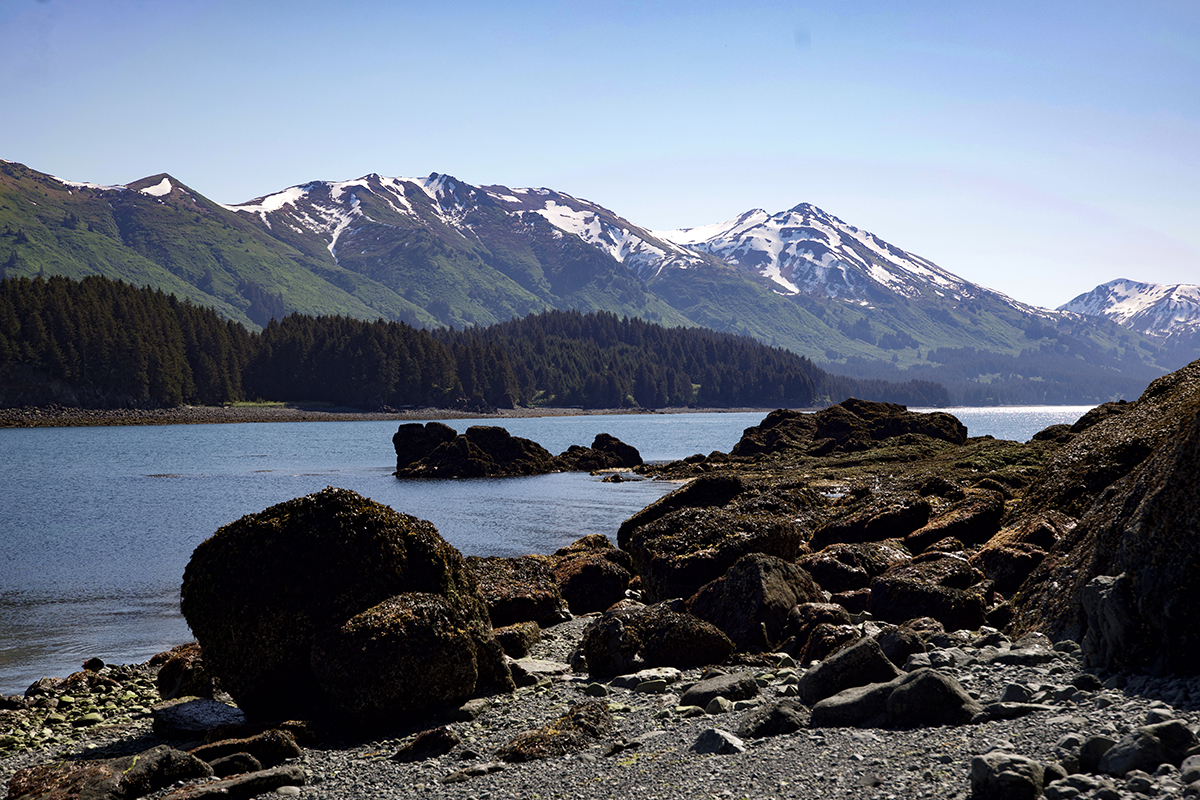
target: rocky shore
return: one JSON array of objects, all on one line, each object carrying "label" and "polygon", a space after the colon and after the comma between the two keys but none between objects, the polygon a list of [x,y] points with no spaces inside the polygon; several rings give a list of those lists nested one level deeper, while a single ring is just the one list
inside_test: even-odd
[{"label": "rocky shore", "polygon": [[669,414],[681,413],[758,411],[763,409],[739,408],[706,409],[698,408],[668,408],[648,412],[642,409],[519,408],[488,411],[447,409],[430,407],[398,410],[368,411],[361,409],[299,405],[248,405],[244,406],[186,406],[158,409],[93,409],[65,406],[32,406],[0,409],[0,427],[51,427],[285,422],[328,422],[390,420],[402,421],[488,418],[500,420],[513,418],[656,413]]},{"label": "rocky shore", "polygon": [[[809,670],[781,654],[711,669],[697,668],[597,681],[566,668],[594,614],[548,627],[530,656],[552,666],[534,683],[415,725],[402,725],[384,737],[348,737],[303,744],[302,753],[286,760],[304,776],[293,791],[304,797],[344,800],[363,797],[532,798],[603,798],[633,796],[671,800],[690,798],[965,798],[971,796],[971,760],[989,753],[1013,753],[1048,764],[1077,761],[1083,742],[1098,736],[1119,742],[1142,727],[1176,719],[1194,730],[1200,723],[1200,680],[1126,675],[1101,683],[1085,676],[1077,648],[1040,641],[1015,648],[1020,656],[997,657],[1015,649],[992,630],[940,636],[931,641],[928,658],[988,708],[1004,698],[1022,697],[1029,707],[1016,719],[997,718],[966,725],[908,729],[811,726],[811,710],[800,706],[795,731],[754,736],[763,711],[795,700],[797,684]],[[106,690],[44,684],[39,707],[1,712],[6,732],[0,738],[0,784],[7,785],[17,770],[43,763],[76,763],[127,756],[161,746],[188,750],[203,746],[199,733],[156,728],[153,706],[165,707],[154,688],[157,665],[105,666],[97,674]],[[545,725],[573,705],[600,699],[613,718],[612,732],[565,756],[521,763],[498,760],[496,753],[521,732]],[[1189,769],[1134,770],[1123,777],[1081,774],[1053,786],[1047,797],[1145,798],[1195,795],[1200,771]],[[717,672],[751,676],[760,693],[746,700],[712,704],[708,711],[681,705],[689,688]],[[409,761],[413,736],[443,726],[458,740],[444,753]],[[192,779],[161,788],[147,797],[182,796],[183,789],[215,782]],[[715,751],[703,742],[718,741]]]},{"label": "rocky shore", "polygon": [[[557,552],[512,558],[464,558],[428,523],[332,486],[227,524],[196,548],[182,579],[181,608],[198,640],[139,667],[107,667],[95,660],[69,679],[39,681],[23,696],[3,700],[0,769],[11,798],[249,797],[267,792],[337,799],[365,796],[739,798],[826,797],[1099,800],[1200,795],[1200,547],[1200,361],[1153,383],[1137,402],[1104,404],[1072,425],[1053,426],[1026,444],[971,437],[955,417],[851,399],[811,415],[776,409],[731,449],[634,470],[684,484],[624,522],[614,537],[588,536]],[[476,461],[514,448],[512,442],[485,428],[453,445]],[[411,452],[430,432],[409,425],[397,439],[398,460]],[[162,701],[148,709],[150,676]]]}]

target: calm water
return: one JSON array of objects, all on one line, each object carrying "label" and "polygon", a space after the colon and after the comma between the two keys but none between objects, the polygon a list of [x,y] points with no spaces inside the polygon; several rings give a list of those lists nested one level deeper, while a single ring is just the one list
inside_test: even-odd
[{"label": "calm water", "polygon": [[[67,675],[93,655],[114,663],[135,663],[192,637],[178,610],[178,590],[184,568],[195,546],[225,523],[283,501],[333,486],[349,488],[398,510],[432,521],[447,540],[467,555],[514,555],[548,553],[590,532],[613,536],[620,522],[674,487],[652,481],[606,484],[583,473],[499,480],[401,482],[391,477],[395,456],[390,441],[396,422],[345,422],[20,429],[0,429],[0,482],[6,503],[0,519],[0,694],[17,694],[42,675]],[[504,420],[511,434],[536,440],[555,454],[605,431],[638,448],[649,462],[732,448],[745,428],[760,422],[763,412],[720,414],[593,416]],[[1023,440],[1050,424],[1077,419],[1087,407],[952,409],[973,434]],[[485,419],[448,421],[460,431]]]}]

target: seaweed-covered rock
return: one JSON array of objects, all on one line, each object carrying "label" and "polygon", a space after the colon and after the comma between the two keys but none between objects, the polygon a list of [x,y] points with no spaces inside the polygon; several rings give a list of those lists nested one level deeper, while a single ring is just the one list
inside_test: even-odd
[{"label": "seaweed-covered rock", "polygon": [[633,531],[622,546],[631,554],[647,598],[654,601],[690,597],[703,585],[719,577],[743,556],[755,552],[769,554],[788,561],[794,560],[804,547],[805,532],[789,518],[747,513],[725,508],[685,508],[668,514]]},{"label": "seaweed-covered rock", "polygon": [[972,567],[963,557],[948,553],[932,552],[890,569],[871,583],[871,612],[880,619],[896,624],[920,617],[932,617],[951,630],[979,628],[984,622],[989,599],[983,591],[970,591],[984,580],[984,575]]},{"label": "seaweed-covered rock", "polygon": [[549,620],[561,613],[564,603],[554,571],[554,561],[550,556],[528,555],[512,558],[471,556],[466,558],[467,567],[474,572],[493,627],[504,627],[520,622]]},{"label": "seaweed-covered rock", "polygon": [[635,672],[650,667],[671,667],[684,668],[722,663],[733,652],[734,646],[728,637],[713,625],[689,614],[672,611],[664,605],[645,606],[634,603],[623,603],[607,611],[590,624],[584,633],[581,648],[589,674],[598,677],[608,677]]},{"label": "seaweed-covered rock", "polygon": [[462,617],[447,598],[440,595],[413,592],[397,595],[355,616],[347,622],[317,635],[312,650],[312,667],[320,689],[336,714],[362,726],[391,722],[400,715],[418,713],[464,701],[472,694],[478,677],[475,647]]},{"label": "seaweed-covered rock", "polygon": [[542,636],[540,626],[535,622],[529,621],[516,623],[512,625],[495,629],[495,636],[507,656],[517,660],[528,656],[533,646],[541,640]]},{"label": "seaweed-covered rock", "polygon": [[798,604],[823,602],[824,594],[808,573],[794,564],[764,553],[751,553],[741,558],[721,577],[705,585],[687,601],[687,609],[692,615],[712,623],[726,634],[740,652],[761,652],[771,650],[783,640],[789,613]]},{"label": "seaweed-covered rock", "polygon": [[1005,510],[1005,497],[1000,491],[969,489],[964,498],[936,515],[921,527],[904,537],[905,546],[913,553],[921,553],[935,543],[948,537],[952,537],[969,546],[975,546],[985,543],[997,533]]},{"label": "seaweed-covered rock", "polygon": [[879,541],[875,542],[841,543],[828,545],[817,552],[801,555],[796,562],[813,576],[822,589],[836,594],[869,587],[870,580],[894,566],[911,560],[911,556],[899,541]]},{"label": "seaweed-covered rock", "polygon": [[612,734],[616,725],[605,701],[588,701],[573,706],[561,716],[544,727],[522,733],[501,747],[496,753],[497,759],[516,763],[561,756],[580,750]]},{"label": "seaweed-covered rock", "polygon": [[459,553],[442,539],[432,524],[398,512],[348,490],[328,488],[318,493],[287,501],[224,526],[196,548],[186,568],[181,591],[181,608],[203,651],[205,663],[249,718],[263,719],[302,718],[327,710],[330,701],[312,667],[314,638],[397,595],[418,591],[442,596],[458,616],[474,651],[479,681],[465,690],[513,688],[474,576]]},{"label": "seaweed-covered rock", "polygon": [[957,444],[963,444],[967,438],[967,428],[951,415],[943,412],[923,413],[910,412],[903,405],[850,399],[811,415],[784,409],[774,411],[758,426],[746,429],[743,436],[730,452],[734,456],[750,456],[796,452],[811,455],[858,452],[870,449],[888,439],[909,435],[921,436]]},{"label": "seaweed-covered rock", "polygon": [[8,796],[12,798],[88,798],[92,800],[123,800],[140,797],[162,789],[176,782],[213,776],[212,767],[197,757],[167,746],[159,746],[135,755],[105,760],[63,761],[39,765],[18,770],[9,783]]},{"label": "seaweed-covered rock", "polygon": [[726,506],[748,487],[738,476],[715,476],[703,476],[689,482],[680,488],[660,498],[625,521],[619,526],[617,541],[619,547],[628,551],[631,537],[640,528],[654,522],[671,513],[682,509]]},{"label": "seaweed-covered rock", "polygon": [[1089,412],[1071,427],[1076,433],[1071,441],[1052,455],[1027,493],[1023,503],[1031,511],[1057,510],[1078,518],[1089,510],[1108,486],[1130,473],[1163,443],[1168,443],[1179,434],[1180,420],[1194,414],[1200,406],[1200,359],[1173,373],[1153,381],[1136,402],[1105,404]]},{"label": "seaweed-covered rock", "polygon": [[868,503],[832,520],[815,531],[809,545],[811,549],[819,551],[832,544],[874,542],[892,539],[902,539],[927,523],[932,512],[931,505],[927,499],[917,496],[907,496]]},{"label": "seaweed-covered rock", "polygon": [[157,655],[160,665],[156,680],[156,685],[163,700],[169,700],[189,696],[212,698],[216,688],[214,678],[205,666],[200,646],[196,641],[174,647],[169,651]]},{"label": "seaweed-covered rock", "polygon": [[553,559],[553,571],[563,598],[567,603],[572,614],[576,615],[605,610],[623,598],[634,576],[632,557],[626,552],[615,547],[608,538],[600,534],[591,534],[556,552]]}]

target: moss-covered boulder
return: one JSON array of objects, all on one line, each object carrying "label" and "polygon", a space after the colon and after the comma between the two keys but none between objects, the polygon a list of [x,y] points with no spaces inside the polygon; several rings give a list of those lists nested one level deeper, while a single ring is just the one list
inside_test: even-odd
[{"label": "moss-covered boulder", "polygon": [[703,585],[720,577],[741,558],[750,553],[764,553],[792,562],[805,548],[806,532],[788,517],[767,515],[722,508],[685,508],[670,513],[633,531],[623,546],[631,555],[646,597],[653,601],[690,597]]},{"label": "moss-covered boulder", "polygon": [[476,643],[462,614],[445,595],[409,591],[395,596],[317,634],[311,650],[312,669],[320,691],[333,715],[361,727],[385,726],[440,707],[459,704],[470,697],[479,679]]},{"label": "moss-covered boulder", "polygon": [[572,613],[576,615],[605,610],[623,598],[634,576],[632,557],[626,552],[615,547],[608,538],[600,534],[591,534],[554,553],[554,574],[563,597]]},{"label": "moss-covered boulder", "polygon": [[493,627],[503,627],[526,621],[551,623],[563,610],[565,605],[554,571],[554,560],[549,556],[527,555],[518,557],[466,557],[467,566],[475,575]]},{"label": "moss-covered boulder", "polygon": [[689,614],[673,611],[662,604],[650,606],[627,602],[613,607],[595,620],[585,631],[581,647],[589,674],[598,677],[608,677],[635,672],[650,667],[670,667],[685,668],[722,663],[733,652],[734,646],[730,639],[713,625]]},{"label": "moss-covered boulder", "polygon": [[312,666],[314,639],[395,596],[415,592],[440,595],[457,614],[474,650],[478,676],[477,684],[464,688],[467,694],[484,688],[509,689],[513,686],[474,576],[457,550],[444,541],[431,523],[398,512],[348,490],[328,488],[318,493],[287,501],[224,526],[197,547],[185,571],[181,593],[181,610],[201,646],[207,667],[251,719],[302,718],[328,711],[336,699],[328,695]]},{"label": "moss-covered boulder", "polygon": [[729,637],[739,651],[755,653],[773,650],[783,641],[790,611],[799,604],[824,602],[824,593],[808,573],[793,563],[762,553],[751,553],[741,558],[721,577],[705,585],[687,601],[687,609],[692,615],[712,623]]}]

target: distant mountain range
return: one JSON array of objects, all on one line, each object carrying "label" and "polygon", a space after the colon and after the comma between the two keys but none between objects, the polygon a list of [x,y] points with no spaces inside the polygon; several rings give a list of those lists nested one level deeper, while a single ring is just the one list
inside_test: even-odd
[{"label": "distant mountain range", "polygon": [[958,403],[1087,403],[1138,395],[1149,380],[1200,356],[1197,340],[1147,334],[1090,311],[1039,309],[968,281],[806,203],[780,213],[752,210],[726,223],[673,231],[652,231],[589,201],[550,189],[471,185],[437,172],[425,178],[390,178],[373,174],[345,182],[313,181],[232,206],[213,202],[165,172],[121,186],[100,186],[46,175],[13,162],[0,162],[0,270],[9,276],[101,274],[173,293],[255,328],[291,312],[400,320],[416,326],[484,326],[547,309],[603,310],[669,325],[701,326],[750,336],[803,355],[832,372],[871,378],[933,380],[947,385]]},{"label": "distant mountain range", "polygon": [[1101,285],[1061,306],[1059,310],[1094,316],[1104,317],[1159,341],[1178,343],[1190,342],[1194,346],[1200,346],[1200,286],[1188,284],[1166,285],[1119,279]]}]

